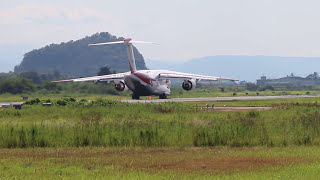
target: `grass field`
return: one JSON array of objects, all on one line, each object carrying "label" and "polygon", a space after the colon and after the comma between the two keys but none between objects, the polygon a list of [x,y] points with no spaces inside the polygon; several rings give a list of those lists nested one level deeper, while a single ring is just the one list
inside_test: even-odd
[{"label": "grass field", "polygon": [[320,161],[319,157],[320,147],[296,147],[274,148],[261,147],[249,148],[236,148],[218,147],[216,148],[52,148],[2,149],[0,152],[0,173],[2,178],[52,179],[70,178],[75,179],[165,179],[320,179]]},{"label": "grass field", "polygon": [[[96,96],[78,97],[77,99],[95,99],[95,103],[90,104],[72,103],[62,106],[44,107],[40,105],[25,105],[22,110],[8,109],[0,109],[0,178],[55,179],[67,178],[78,179],[213,179],[320,179],[320,116],[318,98],[311,98],[247,101],[215,102],[215,106],[273,106],[277,109],[258,112],[254,111],[244,112],[219,112],[202,110],[195,108],[193,103],[130,104],[116,102],[117,96],[109,98],[112,100],[103,100]],[[59,100],[59,97],[42,97],[41,99]],[[0,98],[13,98],[5,95]],[[196,102],[200,105],[208,102]]]},{"label": "grass field", "polygon": [[0,111],[0,147],[6,148],[27,147],[77,147],[92,146],[115,147],[160,147],[227,146],[233,147],[254,146],[274,146],[278,147],[292,145],[320,145],[320,119],[319,106],[314,104],[284,105],[275,110],[257,112],[253,111],[245,112],[219,112],[199,110],[191,106],[180,103],[145,104],[135,104],[121,103],[109,105],[104,103],[95,105],[85,106],[79,105],[44,107],[40,105],[26,105],[22,110],[6,109]]}]

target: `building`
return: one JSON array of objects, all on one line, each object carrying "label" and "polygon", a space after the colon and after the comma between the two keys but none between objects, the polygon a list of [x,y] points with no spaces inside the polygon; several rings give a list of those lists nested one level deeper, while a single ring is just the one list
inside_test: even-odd
[{"label": "building", "polygon": [[267,86],[269,85],[275,87],[281,87],[294,86],[298,87],[299,86],[311,86],[320,85],[320,79],[318,78],[305,78],[294,76],[292,73],[292,75],[285,77],[277,79],[267,79],[267,77],[265,76],[261,76],[261,79],[257,80],[257,85],[260,86]]}]

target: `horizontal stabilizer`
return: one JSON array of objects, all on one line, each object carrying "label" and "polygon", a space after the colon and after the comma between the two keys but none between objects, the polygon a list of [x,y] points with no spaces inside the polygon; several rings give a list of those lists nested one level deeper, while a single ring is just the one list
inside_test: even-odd
[{"label": "horizontal stabilizer", "polygon": [[160,45],[160,44],[152,42],[136,41],[132,40],[134,41],[129,41],[135,43],[148,44]]},{"label": "horizontal stabilizer", "polygon": [[87,46],[96,46],[103,45],[118,44],[123,44],[121,43],[125,44],[138,43],[145,44],[149,44],[160,45],[158,44],[153,42],[137,41],[130,39],[132,38],[128,38],[122,41],[107,42],[101,43],[90,44]]},{"label": "horizontal stabilizer", "polygon": [[120,44],[125,42],[121,41],[116,41],[114,42],[108,42],[102,43],[90,44],[87,46],[97,46],[102,45],[115,44]]}]

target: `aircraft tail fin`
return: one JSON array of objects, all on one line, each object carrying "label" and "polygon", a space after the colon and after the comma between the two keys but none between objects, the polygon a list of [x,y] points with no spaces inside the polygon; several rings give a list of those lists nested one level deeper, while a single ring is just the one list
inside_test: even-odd
[{"label": "aircraft tail fin", "polygon": [[151,44],[155,44],[157,43],[150,42],[138,41],[134,41],[130,38],[127,38],[122,41],[108,42],[103,43],[89,44],[89,46],[97,46],[102,45],[119,44],[125,44],[127,48],[128,57],[130,70],[132,74],[133,73],[137,71],[135,60],[134,56],[132,43],[136,43]]}]

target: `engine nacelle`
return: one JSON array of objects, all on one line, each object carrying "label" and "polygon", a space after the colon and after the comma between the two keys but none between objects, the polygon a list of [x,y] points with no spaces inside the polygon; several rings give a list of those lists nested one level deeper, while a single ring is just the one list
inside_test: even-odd
[{"label": "engine nacelle", "polygon": [[190,80],[185,80],[182,84],[182,88],[187,91],[193,90],[196,86],[196,82],[192,79]]},{"label": "engine nacelle", "polygon": [[115,89],[118,91],[124,91],[128,90],[128,89],[124,82],[122,81],[118,81],[120,82],[115,82]]}]

